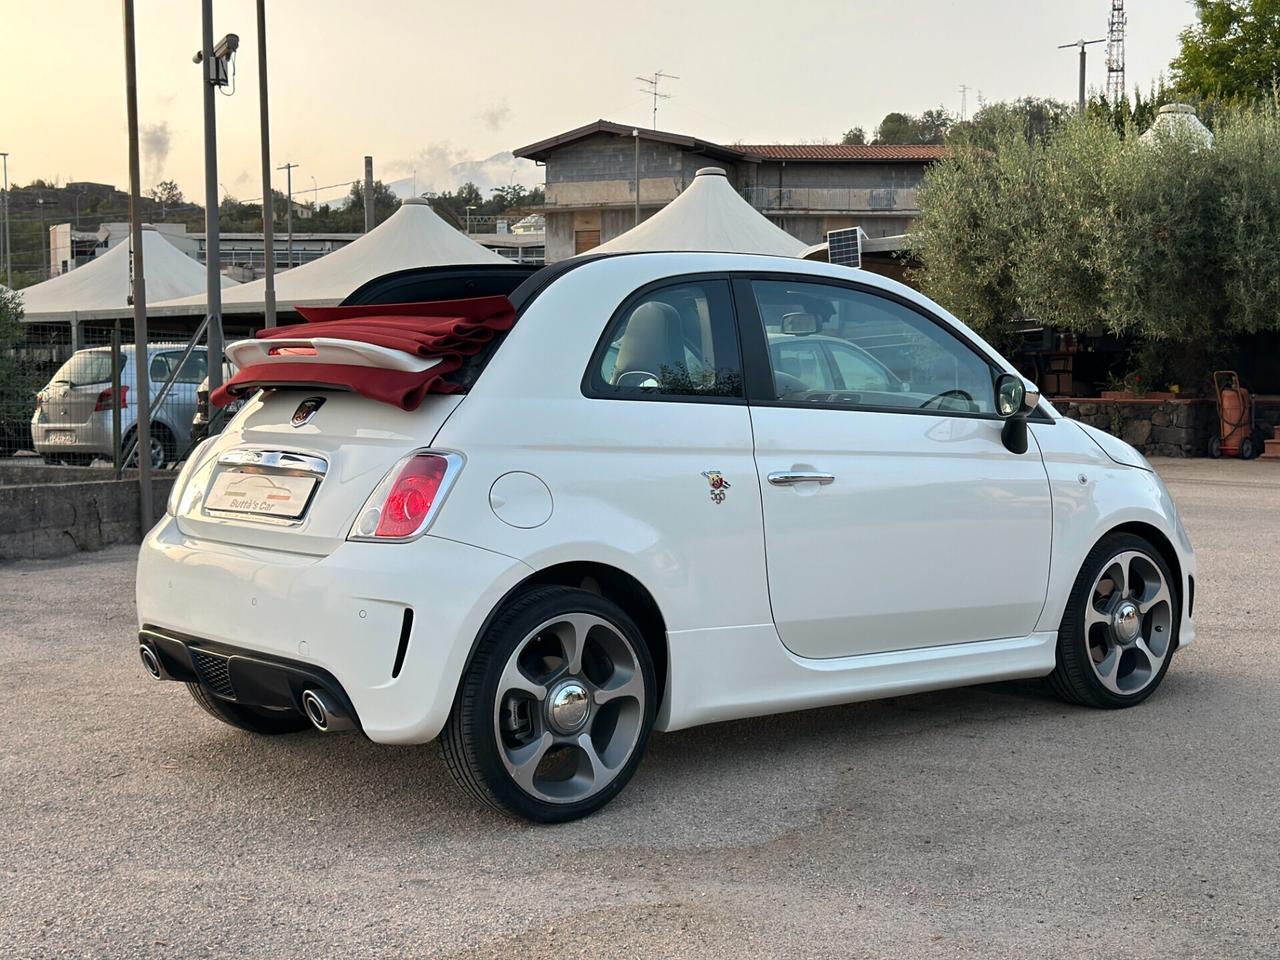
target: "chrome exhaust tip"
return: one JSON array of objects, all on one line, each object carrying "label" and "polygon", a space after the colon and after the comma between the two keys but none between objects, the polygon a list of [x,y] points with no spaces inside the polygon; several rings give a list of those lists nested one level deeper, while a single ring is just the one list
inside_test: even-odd
[{"label": "chrome exhaust tip", "polygon": [[352,729],[354,725],[350,718],[343,712],[330,695],[323,690],[309,687],[302,695],[302,706],[307,717],[317,730],[324,733],[329,733]]},{"label": "chrome exhaust tip", "polygon": [[155,680],[166,680],[166,673],[153,649],[146,644],[139,644],[139,655],[145,670]]}]

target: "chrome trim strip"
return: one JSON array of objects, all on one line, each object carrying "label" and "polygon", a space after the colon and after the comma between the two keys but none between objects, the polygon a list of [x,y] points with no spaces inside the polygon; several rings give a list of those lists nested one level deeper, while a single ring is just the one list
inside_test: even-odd
[{"label": "chrome trim strip", "polygon": [[827,485],[832,483],[836,480],[835,475],[812,471],[786,471],[784,472],[772,472],[767,475],[768,482],[773,485],[778,486],[792,485],[807,482],[816,482],[821,485]]},{"label": "chrome trim strip", "polygon": [[328,462],[322,457],[281,450],[260,450],[239,448],[228,451],[219,456],[217,464],[227,466],[245,466],[297,471],[322,477],[327,473]]}]

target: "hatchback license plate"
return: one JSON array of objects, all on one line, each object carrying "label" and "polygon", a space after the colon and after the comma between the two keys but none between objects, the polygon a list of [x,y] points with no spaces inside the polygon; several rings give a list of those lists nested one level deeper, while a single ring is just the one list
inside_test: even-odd
[{"label": "hatchback license plate", "polygon": [[75,441],[75,433],[67,431],[46,432],[45,442],[52,445],[72,445]]},{"label": "hatchback license plate", "polygon": [[205,502],[205,509],[212,512],[267,516],[285,519],[298,519],[304,514],[317,481],[314,477],[233,471],[226,471],[216,476]]}]

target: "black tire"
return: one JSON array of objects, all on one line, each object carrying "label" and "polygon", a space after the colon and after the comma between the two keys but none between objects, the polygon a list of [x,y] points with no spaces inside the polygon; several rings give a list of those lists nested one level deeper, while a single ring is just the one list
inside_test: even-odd
[{"label": "black tire", "polygon": [[1256,450],[1254,440],[1250,437],[1246,437],[1241,440],[1240,449],[1240,459],[1247,460],[1253,459],[1256,454]]},{"label": "black tire", "polygon": [[[156,422],[151,424],[152,442],[158,442],[163,452],[163,462],[158,466],[153,463],[153,469],[162,469],[164,465],[172,463],[177,455],[176,442],[172,433],[164,424]],[[122,439],[122,453],[128,451],[135,441],[136,433],[136,426],[125,433]],[[137,450],[131,458],[125,467],[136,467],[138,462]]]},{"label": "black tire", "polygon": [[289,710],[278,710],[248,706],[225,700],[209,692],[200,683],[185,683],[188,691],[197,704],[211,716],[226,724],[251,733],[266,735],[276,735],[300,732],[312,728],[310,721],[300,712]]},{"label": "black tire", "polygon": [[[1059,628],[1055,671],[1048,677],[1049,686],[1058,697],[1069,703],[1107,709],[1125,708],[1141,703],[1158,688],[1172,661],[1177,645],[1177,636],[1180,617],[1180,583],[1172,575],[1163,557],[1146,539],[1128,533],[1112,533],[1103,538],[1089,553],[1074,584]],[[1085,605],[1093,602],[1092,592],[1095,582],[1114,558],[1128,551],[1140,553],[1160,571],[1172,597],[1172,607],[1166,651],[1158,671],[1142,688],[1128,694],[1117,693],[1105,687],[1094,668],[1085,625]]]},{"label": "black tire", "polygon": [[1210,438],[1208,445],[1208,457],[1216,459],[1221,457],[1221,439],[1215,436]]},{"label": "black tire", "polygon": [[[558,587],[533,587],[510,600],[487,628],[461,681],[450,717],[440,739],[443,756],[456,782],[469,796],[507,815],[541,823],[565,822],[586,816],[605,806],[625,787],[643,757],[653,725],[657,695],[654,669],[648,649],[634,621],[613,602],[586,590]],[[631,752],[614,777],[598,792],[574,802],[550,802],[525,791],[505,768],[494,722],[500,678],[510,658],[541,625],[570,614],[586,614],[605,620],[630,646],[645,694],[639,712],[639,731]],[[583,729],[589,732],[595,716]]]}]

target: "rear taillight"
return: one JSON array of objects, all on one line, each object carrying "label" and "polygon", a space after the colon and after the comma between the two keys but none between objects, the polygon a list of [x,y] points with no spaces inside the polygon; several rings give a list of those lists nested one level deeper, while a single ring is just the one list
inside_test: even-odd
[{"label": "rear taillight", "polygon": [[[99,393],[94,409],[95,412],[111,410],[113,406],[113,388],[107,388]],[[121,385],[119,397],[119,405],[122,410],[127,407],[127,394],[129,389],[127,385]]]},{"label": "rear taillight", "polygon": [[436,514],[462,464],[462,457],[455,453],[419,452],[401,459],[386,475],[363,506],[349,537],[354,540],[385,541],[400,541],[413,539],[423,534]]}]

